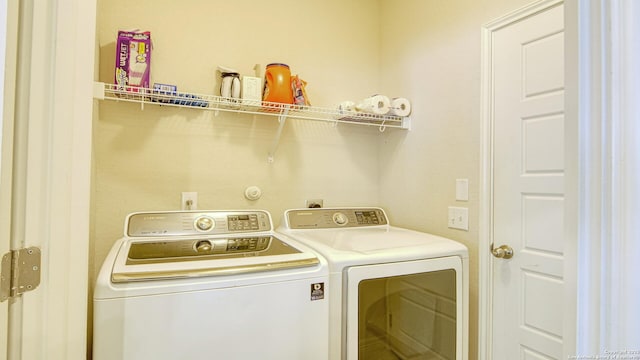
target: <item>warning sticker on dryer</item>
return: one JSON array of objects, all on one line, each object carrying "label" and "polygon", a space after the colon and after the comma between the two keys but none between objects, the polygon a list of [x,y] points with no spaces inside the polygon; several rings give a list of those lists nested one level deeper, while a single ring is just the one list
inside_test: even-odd
[{"label": "warning sticker on dryer", "polygon": [[311,284],[311,290],[310,297],[311,301],[324,299],[324,294],[325,292],[324,287],[324,283],[313,283],[315,284]]}]

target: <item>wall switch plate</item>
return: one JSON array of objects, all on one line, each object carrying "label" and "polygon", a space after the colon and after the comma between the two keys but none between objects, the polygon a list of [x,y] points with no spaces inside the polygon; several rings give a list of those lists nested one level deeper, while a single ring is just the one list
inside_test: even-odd
[{"label": "wall switch plate", "polygon": [[459,201],[468,201],[468,179],[456,179],[456,200]]},{"label": "wall switch plate", "polygon": [[468,231],[468,208],[464,207],[448,207],[448,227],[451,228],[463,230]]},{"label": "wall switch plate", "polygon": [[184,210],[196,210],[197,208],[197,192],[182,192],[181,199],[181,209]]}]

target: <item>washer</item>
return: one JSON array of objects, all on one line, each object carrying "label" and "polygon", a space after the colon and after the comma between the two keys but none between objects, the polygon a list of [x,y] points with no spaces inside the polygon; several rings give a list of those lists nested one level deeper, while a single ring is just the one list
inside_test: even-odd
[{"label": "washer", "polygon": [[383,209],[375,208],[290,209],[286,211],[279,232],[294,238],[317,251],[328,260],[330,271],[329,287],[330,307],[330,358],[351,360],[424,359],[468,360],[468,250],[462,244],[442,237],[391,226]]},{"label": "washer", "polygon": [[114,244],[100,271],[94,291],[94,322],[93,355],[96,360],[131,359],[290,359],[328,359],[328,270],[326,261],[306,246],[274,232],[270,214],[265,211],[183,211],[136,213],[127,216],[125,223],[125,236]]}]

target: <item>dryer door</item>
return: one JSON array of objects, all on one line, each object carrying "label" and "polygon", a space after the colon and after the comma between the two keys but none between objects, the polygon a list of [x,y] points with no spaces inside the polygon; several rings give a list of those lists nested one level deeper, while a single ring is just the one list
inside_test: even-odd
[{"label": "dryer door", "polygon": [[346,351],[348,360],[384,359],[431,358],[458,360],[467,359],[467,299],[466,282],[463,278],[463,263],[459,257],[443,258],[352,267],[347,270],[347,325]]}]

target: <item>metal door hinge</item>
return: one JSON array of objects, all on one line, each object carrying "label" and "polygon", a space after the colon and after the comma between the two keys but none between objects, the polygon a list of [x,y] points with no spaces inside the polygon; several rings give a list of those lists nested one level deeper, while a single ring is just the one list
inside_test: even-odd
[{"label": "metal door hinge", "polygon": [[33,290],[40,284],[41,264],[41,251],[36,246],[22,249],[13,250],[5,254],[2,258],[0,265],[0,302],[4,301],[11,297],[15,297],[20,295],[25,292]]}]

